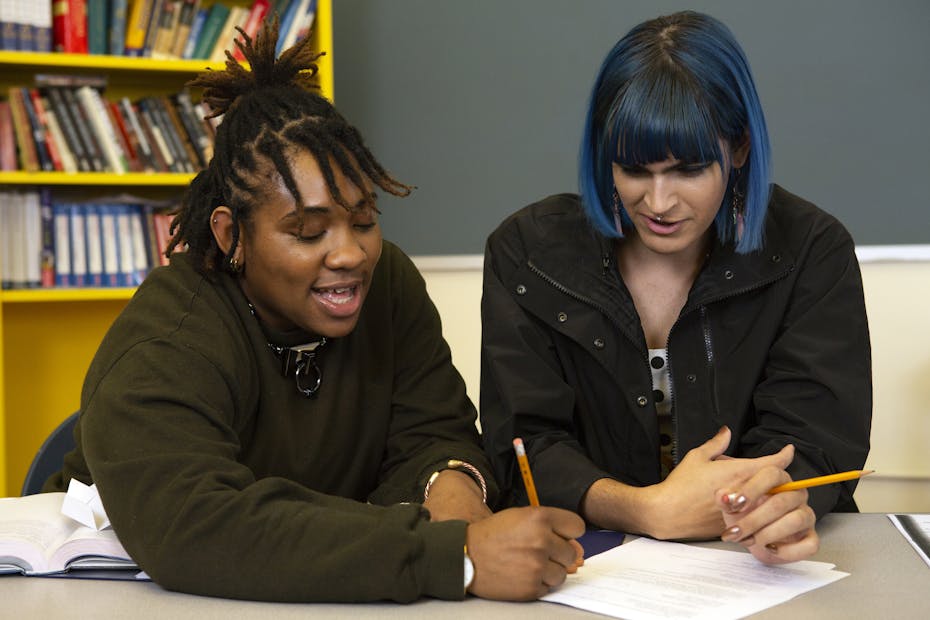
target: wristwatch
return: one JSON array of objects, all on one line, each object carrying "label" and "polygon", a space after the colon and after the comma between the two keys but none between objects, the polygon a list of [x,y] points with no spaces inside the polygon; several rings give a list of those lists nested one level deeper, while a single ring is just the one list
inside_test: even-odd
[{"label": "wristwatch", "polygon": [[485,479],[479,470],[474,466],[467,462],[456,459],[449,459],[445,464],[445,466],[433,472],[428,479],[424,491],[424,501],[428,500],[430,488],[441,472],[446,469],[453,469],[462,471],[472,477],[481,489],[483,502],[487,503],[487,487]]},{"label": "wristwatch", "polygon": [[464,585],[466,593],[474,579],[475,573],[474,565],[469,555],[467,545],[464,545]]}]

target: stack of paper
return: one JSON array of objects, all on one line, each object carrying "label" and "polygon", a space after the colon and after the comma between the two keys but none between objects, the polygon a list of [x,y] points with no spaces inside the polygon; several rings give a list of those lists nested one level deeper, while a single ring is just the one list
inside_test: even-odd
[{"label": "stack of paper", "polygon": [[834,565],[822,562],[802,561],[780,566],[766,566],[745,552],[704,548],[640,538],[586,560],[584,566],[558,589],[541,599],[629,620],[674,619],[714,619],[740,618],[786,601],[798,595],[846,577],[848,573],[834,570]]}]

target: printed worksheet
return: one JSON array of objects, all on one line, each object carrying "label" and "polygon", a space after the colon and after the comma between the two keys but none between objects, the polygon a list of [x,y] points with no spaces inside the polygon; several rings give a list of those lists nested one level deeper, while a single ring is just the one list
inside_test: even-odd
[{"label": "printed worksheet", "polygon": [[742,618],[848,576],[830,563],[803,561],[775,567],[764,565],[746,552],[712,549],[640,538],[590,558],[576,574],[570,575],[563,585],[541,599],[628,620],[679,619],[720,620]]}]

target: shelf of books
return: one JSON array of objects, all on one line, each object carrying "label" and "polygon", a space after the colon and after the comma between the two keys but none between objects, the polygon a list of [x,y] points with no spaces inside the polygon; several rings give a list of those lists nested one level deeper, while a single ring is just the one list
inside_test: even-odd
[{"label": "shelf of books", "polygon": [[171,212],[189,182],[211,156],[213,124],[203,119],[208,110],[184,84],[205,69],[224,66],[223,49],[230,49],[237,24],[249,33],[276,11],[280,18],[283,48],[309,33],[316,48],[327,52],[320,62],[319,84],[324,95],[333,98],[331,0],[0,0],[0,299],[0,496],[17,495],[33,455],[51,430],[78,406],[83,377],[101,338],[150,269],[162,264]]}]

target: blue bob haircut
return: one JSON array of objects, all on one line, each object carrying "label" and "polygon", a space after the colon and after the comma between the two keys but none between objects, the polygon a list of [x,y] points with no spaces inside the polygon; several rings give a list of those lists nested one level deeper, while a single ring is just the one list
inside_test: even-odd
[{"label": "blue bob haircut", "polygon": [[[614,238],[624,236],[615,219],[612,164],[643,165],[666,160],[670,156],[687,163],[717,161],[723,170],[731,169],[727,189],[714,223],[719,241],[734,244],[738,254],[760,249],[770,190],[770,147],[765,121],[747,59],[729,29],[715,18],[688,10],[643,22],[618,41],[604,60],[592,90],[581,144],[579,182],[584,207],[590,220],[601,233]],[[748,159],[738,173],[729,164],[733,150],[749,139]],[[741,234],[732,214],[733,189],[744,194]],[[618,215],[623,229],[633,226],[629,216],[621,204]]]}]

